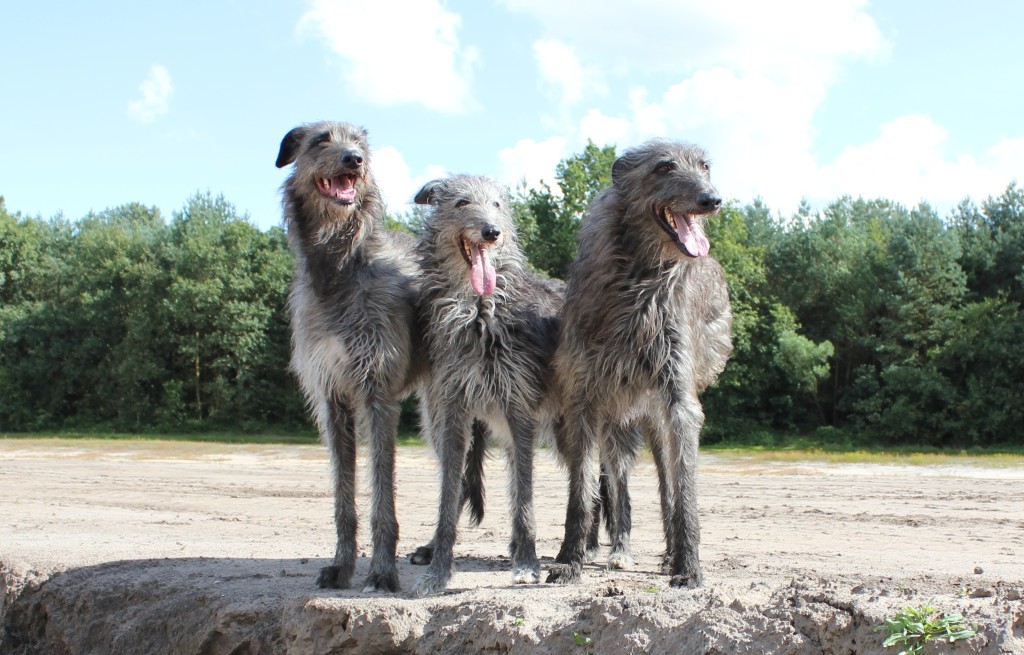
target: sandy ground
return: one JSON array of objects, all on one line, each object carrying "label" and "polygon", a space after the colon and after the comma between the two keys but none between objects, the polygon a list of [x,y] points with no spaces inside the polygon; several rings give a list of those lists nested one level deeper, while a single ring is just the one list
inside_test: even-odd
[{"label": "sandy ground", "polygon": [[[115,574],[127,562],[120,585],[201,586],[204,595],[218,583],[229,601],[285,605],[284,614],[317,615],[316,625],[341,625],[343,633],[324,635],[282,617],[269,638],[237,628],[249,650],[219,649],[217,640],[233,633],[221,627],[195,649],[169,647],[166,652],[313,652],[331,639],[336,652],[376,652],[355,620],[398,610],[410,628],[391,622],[393,652],[476,652],[453,646],[453,633],[431,623],[447,608],[453,621],[492,622],[494,644],[473,643],[478,650],[536,652],[660,652],[659,640],[676,626],[692,631],[700,615],[707,625],[701,652],[883,652],[870,629],[893,607],[935,599],[942,608],[964,612],[983,634],[949,652],[1024,653],[1024,468],[1021,464],[926,466],[790,463],[702,453],[699,491],[705,588],[698,591],[672,590],[659,570],[661,530],[653,464],[642,461],[632,478],[635,570],[607,572],[598,562],[586,569],[584,583],[573,587],[511,585],[506,555],[509,532],[503,459],[496,457],[487,466],[487,516],[479,528],[463,527],[456,550],[457,570],[448,593],[436,599],[413,599],[409,591],[421,569],[401,559],[403,593],[385,597],[315,589],[314,580],[334,548],[328,461],[319,446],[263,446],[145,442],[0,440],[0,563],[4,567],[6,640],[0,634],[0,652],[43,652],[27,626],[49,639],[59,613],[56,599],[28,601],[28,591],[47,590],[46,579],[63,580],[65,594],[99,594],[90,580]],[[433,457],[427,448],[401,448],[398,460],[399,553],[408,553],[431,538],[436,511],[437,479]],[[564,516],[565,478],[547,451],[539,452],[535,477],[539,552],[545,568],[559,547]],[[360,469],[360,543],[364,556],[370,552],[365,471]],[[828,606],[805,627],[791,615],[816,603]],[[119,652],[89,647],[63,635],[64,652]],[[48,602],[49,628],[28,616]],[[84,611],[81,601],[64,599],[70,621]],[[787,611],[782,624],[792,634],[768,638],[783,628],[771,622]],[[356,575],[360,583],[369,561],[362,557]],[[568,651],[549,645],[556,638]]]}]

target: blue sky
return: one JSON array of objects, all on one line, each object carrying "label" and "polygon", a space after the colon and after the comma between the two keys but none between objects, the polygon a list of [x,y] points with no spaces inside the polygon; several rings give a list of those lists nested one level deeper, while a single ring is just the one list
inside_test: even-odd
[{"label": "blue sky", "polygon": [[180,0],[173,2],[58,1],[49,3],[7,2],[0,11],[5,36],[0,42],[0,192],[11,212],[73,219],[133,200],[159,207],[167,219],[199,190],[222,194],[263,229],[280,223],[279,188],[287,173],[273,167],[280,139],[295,125],[322,119],[350,121],[370,130],[376,174],[392,210],[402,211],[421,184],[446,172],[487,174],[513,186],[520,180],[551,180],[558,160],[582,149],[588,139],[625,148],[657,135],[699,143],[712,154],[714,180],[724,196],[746,203],[758,196],[786,216],[805,198],[815,209],[843,194],[888,197],[912,206],[925,199],[945,213],[967,195],[978,202],[1024,177],[1024,38],[1024,3],[986,0],[973,3],[908,0],[870,3],[854,0],[700,0],[448,0]]}]

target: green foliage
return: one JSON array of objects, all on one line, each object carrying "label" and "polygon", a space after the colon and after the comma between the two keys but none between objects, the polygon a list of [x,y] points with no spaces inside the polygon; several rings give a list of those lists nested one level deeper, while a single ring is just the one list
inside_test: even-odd
[{"label": "green foliage", "polygon": [[167,226],[156,209],[133,203],[87,216],[72,225],[60,218],[49,221],[12,216],[0,207],[0,251],[4,268],[0,314],[0,428],[16,430],[92,427],[131,431],[222,425],[244,430],[272,424],[303,425],[304,408],[287,371],[289,330],[284,305],[293,262],[281,229],[261,233],[224,200],[207,194],[194,196]]},{"label": "green foliage", "polygon": [[611,169],[615,159],[615,146],[599,147],[589,141],[582,153],[566,158],[556,168],[556,176],[560,193],[556,195],[547,184],[542,183],[540,189],[527,189],[521,186],[513,197],[513,209],[524,250],[534,269],[564,280],[576,253],[576,232],[587,208],[600,192],[611,184]]},{"label": "green foliage", "polygon": [[[1024,446],[1024,224],[1024,190],[1014,182],[1000,195],[975,203],[965,199],[945,220],[926,204],[910,209],[884,199],[840,198],[816,214],[805,202],[793,217],[775,216],[760,199],[744,207],[728,203],[706,226],[714,254],[726,270],[732,303],[734,352],[720,380],[704,393],[705,443],[743,443],[771,447],[784,442],[780,435],[800,434],[837,448],[867,445],[964,448]],[[222,196],[195,194],[166,222],[157,210],[134,202],[70,221],[59,215],[48,220],[9,212],[0,196],[0,430],[97,429],[116,431],[260,429],[265,425],[308,428],[306,407],[288,370],[290,332],[285,305],[293,263],[282,228],[260,232]],[[576,253],[576,232],[587,207],[608,184],[616,149],[590,144],[557,166],[557,188],[520,186],[513,195],[513,212],[532,268],[564,278]],[[388,217],[388,228],[420,233],[425,207]],[[402,433],[416,431],[415,400],[403,405]]]},{"label": "green foliage", "polygon": [[909,606],[898,612],[893,617],[886,619],[884,624],[875,628],[875,632],[887,632],[883,647],[900,646],[901,650],[898,655],[915,655],[923,652],[926,645],[933,641],[943,641],[949,643],[973,637],[977,632],[965,624],[964,617],[959,614],[944,614],[930,602],[919,608]]}]

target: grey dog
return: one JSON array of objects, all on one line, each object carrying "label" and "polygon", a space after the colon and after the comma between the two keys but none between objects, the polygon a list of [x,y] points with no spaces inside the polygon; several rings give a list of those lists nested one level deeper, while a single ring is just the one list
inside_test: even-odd
[{"label": "grey dog", "polygon": [[438,520],[429,567],[416,584],[416,594],[424,596],[443,591],[452,577],[454,544],[460,510],[461,478],[475,421],[485,425],[488,432],[507,443],[512,530],[510,549],[514,583],[539,582],[540,566],[535,547],[536,531],[533,507],[533,459],[535,439],[546,418],[542,408],[550,384],[551,358],[557,344],[557,313],[562,301],[562,285],[528,273],[518,242],[506,190],[484,177],[455,176],[426,184],[415,197],[416,202],[432,206],[418,250],[422,269],[421,321],[432,373],[424,394],[424,418],[440,460],[441,484]]},{"label": "grey dog", "polygon": [[731,352],[731,312],[721,264],[708,255],[710,246],[704,228],[705,219],[718,211],[721,200],[711,181],[707,154],[699,147],[656,139],[626,152],[613,164],[612,183],[591,205],[579,233],[579,254],[568,275],[561,336],[555,360],[556,380],[563,415],[556,425],[556,443],[569,473],[569,495],[563,544],[549,573],[548,582],[576,582],[580,577],[595,513],[591,511],[597,491],[592,452],[598,446],[608,488],[608,519],[613,539],[609,565],[618,567],[630,564],[628,477],[642,435],[651,448],[657,467],[667,551],[666,558],[673,586],[699,586],[702,582],[698,548],[700,538],[696,490],[697,445],[705,416],[698,395],[720,375]]},{"label": "grey dog", "polygon": [[295,127],[282,139],[276,164],[279,168],[296,163],[281,189],[289,243],[297,260],[289,299],[292,327],[292,365],[332,459],[337,546],[332,565],[322,568],[317,585],[332,588],[349,588],[356,561],[356,528],[355,473],[357,436],[370,447],[372,496],[371,523],[373,554],[363,591],[398,591],[399,582],[395,558],[398,535],[394,485],[396,434],[401,402],[425,376],[415,311],[419,272],[412,254],[415,239],[383,228],[384,206],[370,167],[370,150],[365,130],[346,123],[323,122]]}]

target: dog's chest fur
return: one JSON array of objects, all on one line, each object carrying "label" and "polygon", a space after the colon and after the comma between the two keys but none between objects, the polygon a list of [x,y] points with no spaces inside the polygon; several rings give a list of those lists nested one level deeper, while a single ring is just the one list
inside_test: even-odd
[{"label": "dog's chest fur", "polygon": [[426,319],[425,335],[430,354],[434,383],[463,398],[475,406],[505,409],[511,406],[537,405],[543,393],[545,363],[550,356],[538,334],[543,330],[535,311],[520,299],[500,294],[482,298],[455,291],[448,294],[440,294],[430,299]]}]

